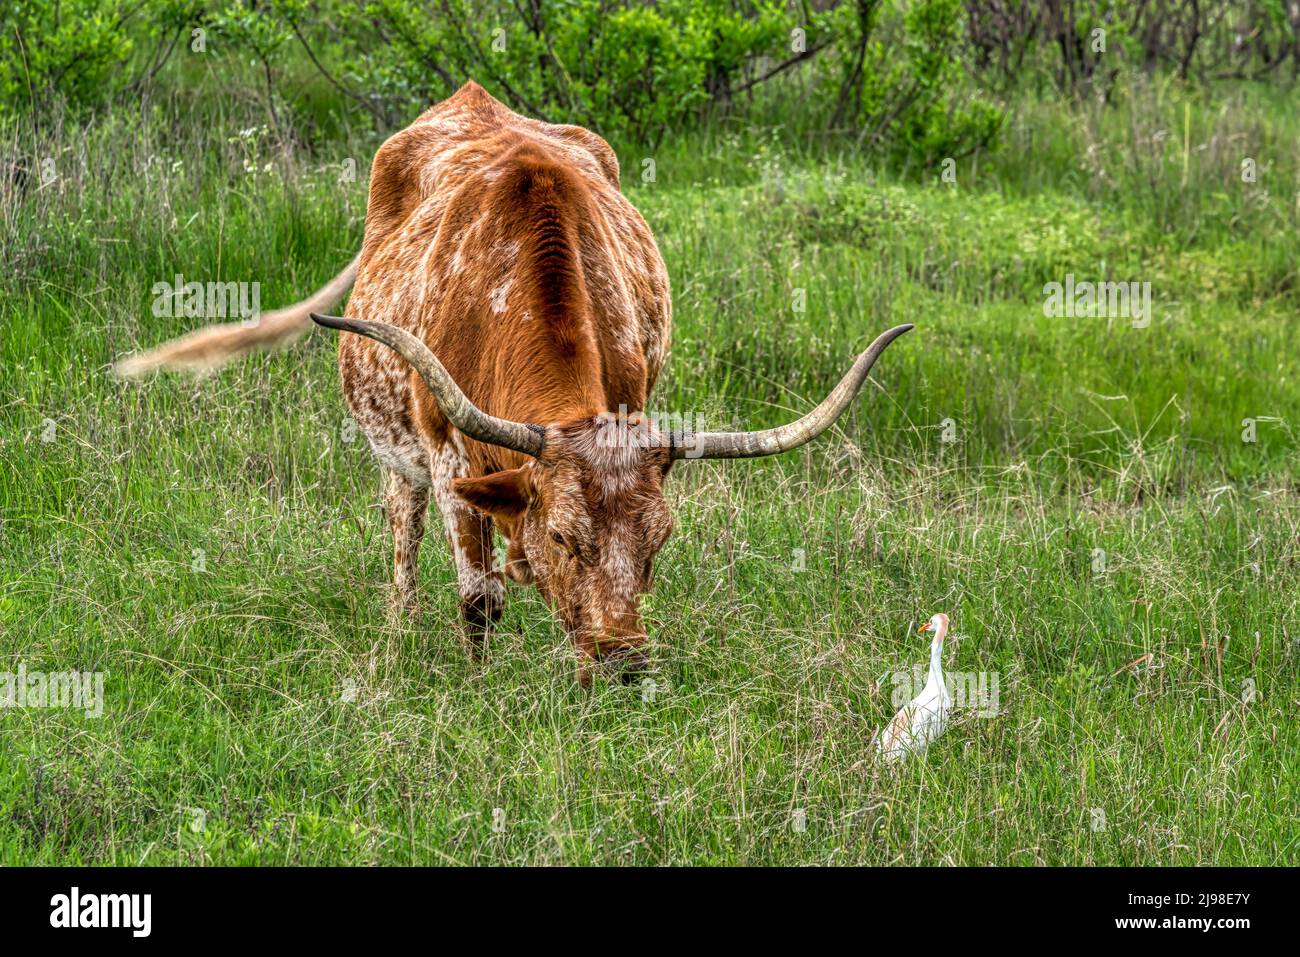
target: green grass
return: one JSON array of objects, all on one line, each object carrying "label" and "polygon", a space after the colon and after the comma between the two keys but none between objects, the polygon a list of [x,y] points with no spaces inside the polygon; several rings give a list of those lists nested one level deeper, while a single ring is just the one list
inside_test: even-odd
[{"label": "green grass", "polygon": [[[816,445],[773,461],[682,463],[668,484],[678,523],[647,601],[658,689],[576,686],[568,642],[534,593],[515,589],[486,665],[471,664],[457,630],[453,568],[436,532],[420,557],[424,619],[398,626],[385,613],[390,550],[375,464],[347,426],[328,336],[240,363],[210,379],[118,384],[106,372],[112,358],[196,324],[150,316],[151,285],[173,277],[261,281],[264,307],[293,301],[331,276],[359,246],[365,186],[337,182],[338,161],[353,155],[363,184],[371,143],[282,153],[247,129],[255,108],[158,109],[145,120],[112,115],[41,142],[61,174],[50,186],[0,204],[6,265],[0,321],[0,671],[107,671],[104,716],[36,709],[0,711],[0,863],[686,863],[1297,864],[1300,518],[1297,505],[1296,222],[1300,118],[1268,90],[1228,90],[1217,99],[1157,86],[1112,109],[1019,102],[1000,153],[962,160],[955,188],[930,171],[891,169],[782,130],[719,128],[664,145],[653,185],[638,182],[639,153],[622,150],[628,190],[655,230],[672,275],[676,318],[673,358],[653,408],[763,426],[807,409],[875,332],[902,320],[919,327],[887,352],[858,407]],[[913,625],[941,609],[955,622],[948,668],[997,676],[999,715],[963,714],[928,754],[892,772],[871,761],[871,735],[892,713],[893,676],[926,659]],[[1041,286],[1065,275],[1152,282],[1153,323],[1044,317]],[[1241,138],[1266,172],[1252,189],[1233,177]],[[1193,117],[1186,184],[1181,146],[1184,115]],[[1241,441],[1244,418],[1258,419],[1258,442]]]}]

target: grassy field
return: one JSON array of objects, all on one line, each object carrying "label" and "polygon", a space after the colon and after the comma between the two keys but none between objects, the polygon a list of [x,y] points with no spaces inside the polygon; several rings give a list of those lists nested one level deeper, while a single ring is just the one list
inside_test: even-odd
[{"label": "grassy field", "polygon": [[[120,384],[107,373],[113,358],[198,324],[150,315],[153,284],[173,279],[260,281],[264,309],[296,300],[334,274],[360,245],[370,141],[340,135],[328,154],[280,149],[233,103],[194,122],[183,102],[61,130],[42,142],[56,175],[46,186],[3,198],[5,272],[0,300],[0,671],[106,671],[104,714],[35,708],[0,710],[0,863],[1300,864],[1300,509],[1297,494],[1300,117],[1282,93],[1222,87],[1213,99],[1158,83],[1132,90],[1120,108],[1017,102],[998,152],[961,159],[950,184],[936,170],[889,169],[785,127],[723,128],[667,143],[655,156],[655,182],[641,182],[642,154],[621,149],[627,190],[654,228],[673,279],[674,354],[653,409],[762,426],[808,409],[876,332],[903,320],[918,327],[886,353],[856,410],[818,444],[775,460],[681,464],[668,485],[678,520],[645,608],[653,631],[654,686],[577,688],[570,648],[535,593],[514,589],[486,665],[471,664],[458,633],[453,567],[436,533],[421,554],[424,621],[397,625],[385,614],[390,555],[377,466],[346,420],[328,335],[209,377]],[[916,625],[938,610],[954,620],[946,666],[996,682],[997,715],[964,712],[924,757],[887,770],[872,761],[871,737],[893,712],[895,677],[927,659]],[[1150,281],[1153,320],[1046,318],[1042,285],[1066,278]],[[1257,181],[1242,182],[1242,159],[1257,163]],[[339,182],[349,156],[358,181]]]}]

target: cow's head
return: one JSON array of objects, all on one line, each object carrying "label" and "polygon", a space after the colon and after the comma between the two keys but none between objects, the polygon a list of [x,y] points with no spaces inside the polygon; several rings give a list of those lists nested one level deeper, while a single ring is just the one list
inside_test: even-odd
[{"label": "cow's head", "polygon": [[880,352],[913,326],[901,325],[879,336],[817,408],[788,425],[756,432],[659,432],[644,415],[601,415],[545,426],[508,421],[482,412],[465,395],[420,338],[390,324],[312,314],[317,323],[374,338],[400,353],[420,374],[448,421],[472,439],[526,454],[533,459],[521,467],[454,482],[454,491],[473,507],[495,518],[510,540],[506,571],[516,581],[535,582],[574,638],[585,659],[614,659],[627,675],[644,666],[645,629],[638,610],[639,597],[650,588],[652,561],[672,531],[672,518],[662,492],[662,482],[674,460],[682,458],[750,458],[781,453],[808,443],[831,425],[856,396]]},{"label": "cow's head", "polygon": [[641,596],[650,588],[653,560],[670,535],[674,523],[661,486],[673,459],[669,443],[644,416],[605,414],[547,427],[538,457],[521,467],[454,482],[454,491],[473,507],[493,517],[510,541],[505,570],[515,582],[534,583],[552,606],[586,658],[617,662],[626,680],[643,667],[646,632],[638,610]]}]

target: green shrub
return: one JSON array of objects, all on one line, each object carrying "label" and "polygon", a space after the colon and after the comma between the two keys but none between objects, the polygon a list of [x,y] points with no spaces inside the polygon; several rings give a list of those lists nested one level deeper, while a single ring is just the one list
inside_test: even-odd
[{"label": "green shrub", "polygon": [[11,0],[0,11],[0,100],[9,105],[25,105],[35,109],[56,94],[75,104],[95,98],[112,82],[114,73],[131,52],[132,42],[125,27],[131,12],[128,0],[67,0],[58,4],[47,0]]},{"label": "green shrub", "polygon": [[[296,90],[304,77],[333,92],[335,106],[362,107],[377,133],[394,129],[473,78],[520,112],[551,121],[584,124],[619,142],[656,147],[667,133],[686,130],[708,115],[744,117],[764,84],[777,77],[799,92],[800,126],[844,127],[864,150],[885,147],[929,157],[963,153],[992,139],[1001,117],[968,82],[960,65],[964,28],[958,0],[843,0],[824,9],[772,0],[574,0],[520,5],[506,0],[198,0],[20,1],[0,16],[0,110],[28,115],[38,123],[58,113],[44,107],[59,98],[81,108],[119,97],[144,97],[157,83],[178,91],[221,82],[215,98],[228,101],[232,88],[245,90],[263,104],[277,133],[319,125],[300,95],[292,104],[282,90],[289,74]],[[204,29],[204,71],[192,70],[195,30]]]}]

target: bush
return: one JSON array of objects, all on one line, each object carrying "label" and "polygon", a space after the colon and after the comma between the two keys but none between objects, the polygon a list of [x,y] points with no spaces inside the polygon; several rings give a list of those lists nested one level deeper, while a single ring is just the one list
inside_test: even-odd
[{"label": "bush", "polygon": [[77,103],[94,98],[108,86],[120,64],[130,56],[132,43],[125,26],[130,16],[127,0],[67,0],[58,4],[47,0],[12,0],[0,14],[0,101],[10,106],[28,106],[35,109],[56,95]]},{"label": "bush", "polygon": [[144,96],[156,82],[183,86],[184,67],[162,72],[175,49],[185,50],[198,26],[208,33],[205,54],[221,64],[210,72],[261,97],[275,127],[295,121],[277,87],[287,70],[310,70],[367,113],[379,133],[395,128],[472,77],[521,112],[551,121],[581,123],[617,141],[656,146],[668,132],[686,129],[707,115],[745,115],[763,83],[799,76],[801,122],[846,131],[864,150],[885,146],[910,154],[958,155],[993,138],[1000,115],[968,82],[960,65],[965,32],[958,0],[841,0],[822,9],[776,0],[579,0],[519,3],[504,0],[328,0],[72,0],[24,0],[1,16],[0,108],[40,116],[46,103],[59,97],[78,108],[116,97]]}]

